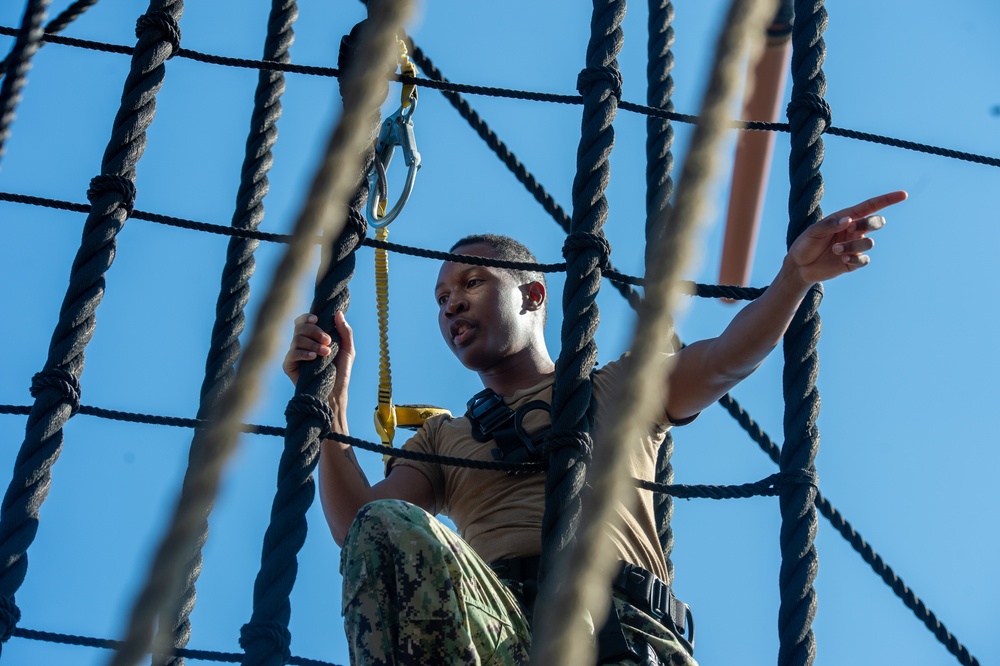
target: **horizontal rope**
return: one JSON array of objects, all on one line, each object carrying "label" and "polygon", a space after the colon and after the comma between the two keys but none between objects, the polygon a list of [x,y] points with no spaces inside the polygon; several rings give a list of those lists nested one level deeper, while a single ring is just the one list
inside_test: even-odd
[{"label": "horizontal rope", "polygon": [[[395,74],[390,76],[390,80],[443,91],[533,101],[574,105],[582,105],[583,99],[581,95],[548,93],[439,81]],[[956,150],[849,129],[832,126],[826,129],[826,134],[995,167],[1000,167],[1000,158]],[[217,65],[338,78],[340,71],[335,68],[220,56],[182,48],[175,52],[174,56]],[[41,38],[46,42],[72,47],[119,54],[132,55],[133,47],[47,34]],[[643,115],[691,124],[698,123],[698,117],[622,100],[617,107],[623,110]],[[732,120],[728,124],[731,128],[743,130],[789,132],[788,123]],[[0,25],[0,35],[15,36],[18,29]]]},{"label": "horizontal rope", "polygon": [[[375,453],[405,459],[457,467],[515,473],[533,473],[543,471],[546,466],[542,463],[509,463],[497,461],[484,461],[437,455],[402,449],[364,440],[353,436],[331,433],[328,438],[348,445]],[[655,492],[668,494],[682,498],[698,498],[721,499],[776,495],[781,483],[788,483],[781,474],[776,474],[760,481],[733,486],[719,485],[665,485],[637,479],[633,480],[637,486]],[[106,409],[82,405],[78,413],[105,419],[154,425],[195,428],[208,426],[209,421],[203,419],[171,417]],[[286,433],[283,427],[242,424],[241,430],[248,433],[282,437]],[[27,415],[31,406],[0,404],[0,414]]]},{"label": "horizontal rope", "polygon": [[[16,628],[13,633],[14,637],[32,640],[68,645],[116,650],[122,645],[123,641],[92,637]],[[226,652],[183,648],[177,648],[163,656],[171,655],[194,659],[230,663],[241,663],[244,657],[243,653]],[[301,657],[292,656],[287,663],[294,666],[338,666],[330,662]]]},{"label": "horizontal rope", "polygon": [[[418,248],[397,243],[365,238],[363,245],[410,256],[477,265],[550,273],[565,272],[566,263],[539,263],[510,261]],[[130,217],[163,225],[226,236],[254,239],[266,242],[287,243],[292,237],[288,235],[241,229],[134,210]],[[754,300],[764,292],[764,288],[753,288],[728,285],[713,285],[684,281],[685,293],[702,298],[725,298],[733,300]],[[90,209],[90,205],[6,192],[0,192],[0,201],[36,206],[87,214]],[[608,280],[638,286],[644,285],[644,279],[608,269],[603,274]],[[318,245],[324,241],[321,237],[314,240]]]}]

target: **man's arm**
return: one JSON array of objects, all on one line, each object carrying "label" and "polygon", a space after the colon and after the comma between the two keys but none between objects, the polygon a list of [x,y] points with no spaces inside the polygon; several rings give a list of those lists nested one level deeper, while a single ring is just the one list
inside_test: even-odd
[{"label": "man's arm", "polygon": [[[427,478],[416,469],[403,466],[394,467],[388,477],[372,486],[358,463],[352,447],[328,438],[321,445],[318,467],[320,497],[326,519],[337,545],[342,545],[347,532],[359,509],[368,502],[379,499],[402,499],[431,512],[435,512],[433,488]],[[353,333],[343,314],[338,311],[334,322],[341,341],[334,363],[336,370],[336,381],[330,396],[330,404],[335,415],[332,431],[339,434],[349,435],[346,413],[349,383],[355,355]],[[294,383],[298,382],[301,364],[331,353],[331,338],[318,326],[314,315],[305,314],[296,319],[292,341],[283,363],[283,370]]]},{"label": "man's arm", "polygon": [[906,192],[898,191],[879,196],[835,213],[806,229],[790,248],[776,277],[763,295],[740,311],[719,337],[693,343],[678,352],[669,380],[670,388],[664,407],[672,419],[680,420],[696,414],[720,398],[755,370],[782,338],[803,298],[814,283],[836,277],[867,265],[870,259],[865,253],[875,244],[865,235],[881,228],[886,221],[875,212],[906,199]]}]

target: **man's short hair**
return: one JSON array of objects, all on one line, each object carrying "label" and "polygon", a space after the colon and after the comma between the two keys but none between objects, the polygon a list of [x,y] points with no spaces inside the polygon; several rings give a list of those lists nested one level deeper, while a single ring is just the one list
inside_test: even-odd
[{"label": "man's short hair", "polygon": [[[496,258],[506,261],[534,263],[539,263],[536,257],[524,244],[510,237],[494,234],[474,234],[463,237],[450,248],[450,252],[455,252],[457,248],[474,244],[485,244],[490,246],[496,254]],[[539,271],[512,269],[508,269],[521,284],[537,281],[545,285],[545,275]]]}]

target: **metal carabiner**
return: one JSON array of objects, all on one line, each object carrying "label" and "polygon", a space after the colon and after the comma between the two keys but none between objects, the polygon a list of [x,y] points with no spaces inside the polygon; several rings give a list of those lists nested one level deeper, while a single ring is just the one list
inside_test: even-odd
[{"label": "metal carabiner", "polygon": [[[388,225],[399,215],[412,193],[417,172],[421,166],[421,157],[416,147],[412,119],[417,100],[415,94],[410,100],[409,107],[402,107],[383,121],[376,146],[376,157],[368,173],[369,191],[367,210],[367,218],[370,225],[375,228],[380,228]],[[388,199],[386,174],[397,145],[402,148],[404,160],[408,168],[407,178],[400,198],[392,209],[385,213],[386,203]]]}]

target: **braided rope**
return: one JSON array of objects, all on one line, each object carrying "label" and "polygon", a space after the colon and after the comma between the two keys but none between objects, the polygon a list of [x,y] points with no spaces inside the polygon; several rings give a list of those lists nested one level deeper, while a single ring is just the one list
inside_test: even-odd
[{"label": "braided rope", "polygon": [[[646,216],[645,233],[646,243],[645,266],[657,260],[651,253],[661,232],[656,223],[665,219],[669,213],[674,185],[672,180],[674,131],[669,119],[648,117],[646,123],[646,191],[645,202]],[[649,0],[647,59],[647,105],[673,112],[674,82],[672,76],[674,57],[671,49],[675,38],[673,26],[674,10],[671,0]],[[654,513],[657,523],[658,535],[666,566],[668,584],[674,580],[674,566],[671,556],[674,545],[672,522],[674,511],[674,501],[669,495],[659,494],[654,497]],[[674,448],[673,430],[666,433],[656,459],[656,481],[662,484],[672,484],[675,476],[671,461]]]},{"label": "braided rope", "polygon": [[[589,438],[591,397],[590,373],[596,362],[597,351],[594,336],[599,318],[596,297],[607,258],[607,250],[602,230],[608,211],[605,192],[610,172],[608,160],[614,140],[612,123],[620,96],[620,76],[617,72],[617,56],[622,46],[623,34],[620,26],[625,10],[624,0],[594,0],[585,72],[604,73],[603,81],[588,83],[582,72],[580,79],[584,103],[581,138],[577,154],[577,171],[573,185],[573,213],[570,233],[576,242],[564,246],[567,271],[563,300],[562,347],[556,363],[552,408],[552,429],[548,437],[555,441],[565,441],[570,434]],[[539,577],[543,580],[572,540],[580,513],[580,493],[584,484],[586,465],[575,446],[564,446],[550,452],[545,489],[546,502],[542,525],[543,552]],[[540,651],[533,652],[542,663],[551,663],[543,641]],[[580,241],[589,238],[590,246]]]},{"label": "braided rope", "polygon": [[[216,313],[201,391],[198,419],[207,418],[220,396],[234,380],[236,362],[240,354],[239,336],[245,327],[244,308],[250,296],[249,281],[255,269],[254,253],[259,241],[232,236],[229,244],[216,307]],[[234,229],[256,230],[264,216],[263,200],[270,188],[267,175],[273,160],[271,150],[277,140],[276,123],[281,113],[280,98],[286,86],[282,72],[263,71],[259,74],[235,209],[231,224]],[[175,649],[185,647],[190,639],[190,615],[196,600],[196,583],[202,567],[202,548],[208,538],[207,514],[200,526],[195,548],[184,568],[184,589],[177,604],[178,610],[170,610],[160,617],[153,653],[166,653],[168,645]],[[298,13],[296,0],[272,0],[263,52],[264,60],[290,62],[289,49],[294,39],[293,25]],[[199,429],[192,440],[189,461],[195,461],[200,455],[194,450],[205,445]],[[164,666],[182,666],[183,658],[176,655],[153,663]],[[185,477],[192,472],[190,465]]]},{"label": "braided rope", "polygon": [[[155,113],[155,96],[164,79],[164,62],[171,52],[170,44],[161,30],[153,28],[140,32],[111,137],[103,158],[101,176],[96,177],[88,194],[92,202],[57,323],[51,339],[48,356],[41,374],[70,376],[77,385],[84,365],[84,351],[93,334],[96,321],[95,312],[103,297],[106,271],[110,268],[115,252],[116,236],[125,223],[134,197],[135,165],[144,152],[146,131]],[[18,454],[12,479],[0,508],[0,596],[11,603],[25,576],[27,568],[27,551],[37,532],[39,509],[47,496],[51,480],[51,468],[61,451],[64,427],[79,399],[53,382],[38,390],[26,427],[26,435]],[[151,0],[149,12],[161,12],[176,22],[182,11],[181,0]],[[0,636],[9,633],[9,615],[0,620]]]},{"label": "braided rope", "polygon": [[[243,627],[241,643],[247,652],[246,665],[281,664],[288,650],[286,638],[291,609],[289,600],[297,570],[297,555],[304,543],[307,530],[306,513],[315,496],[314,473],[322,440],[330,436],[334,415],[327,399],[336,380],[335,358],[340,344],[334,325],[335,312],[347,310],[350,298],[348,286],[356,268],[355,254],[366,234],[367,224],[362,213],[368,194],[364,176],[375,158],[374,148],[379,121],[378,105],[386,98],[388,91],[383,72],[395,64],[396,43],[395,34],[408,7],[401,2],[387,8],[378,2],[371,8],[369,18],[356,26],[341,42],[339,64],[348,72],[364,68],[371,80],[372,95],[379,103],[369,106],[365,119],[357,126],[358,155],[364,160],[346,173],[351,194],[340,202],[347,215],[347,223],[324,257],[315,289],[311,311],[316,314],[318,325],[332,334],[331,354],[303,365],[294,395],[289,404],[284,449],[279,463],[277,487],[263,544],[260,569],[255,580],[252,617]],[[374,58],[365,42],[375,38],[376,31],[381,46]],[[345,109],[352,103],[353,95],[345,80],[342,90]],[[284,633],[260,630],[267,627],[283,628]]]},{"label": "braided rope", "polygon": [[702,123],[697,127],[683,170],[675,208],[669,223],[659,224],[663,232],[657,240],[656,255],[661,259],[647,267],[646,297],[641,305],[624,381],[613,393],[615,399],[595,439],[603,444],[595,449],[596,458],[586,480],[589,490],[584,496],[575,547],[566,551],[557,568],[560,580],[544,582],[549,588],[538,596],[547,600],[536,615],[535,636],[542,639],[532,646],[533,664],[581,664],[594,662],[594,645],[587,638],[590,631],[583,613],[564,613],[565,608],[584,608],[592,618],[601,617],[608,607],[610,575],[616,555],[613,543],[607,536],[608,525],[617,526],[621,520],[617,508],[628,492],[628,463],[631,448],[639,445],[652,419],[662,408],[659,388],[664,380],[656,357],[670,341],[671,309],[677,296],[674,285],[692,244],[696,224],[704,217],[709,184],[720,162],[717,153],[725,134],[725,115],[740,87],[741,63],[749,47],[758,48],[767,22],[774,14],[767,1],[734,0],[723,23],[724,29],[718,41],[713,69],[703,102]]},{"label": "braided rope", "polygon": [[5,142],[9,135],[9,129],[15,115],[15,109],[21,98],[21,91],[26,83],[27,73],[31,66],[30,60],[40,46],[43,30],[42,25],[46,17],[46,10],[50,0],[28,0],[22,20],[21,26],[11,52],[0,67],[0,73],[6,73],[9,69],[10,76],[5,76],[0,84],[0,160],[3,156]]},{"label": "braided rope", "polygon": [[[223,466],[235,448],[241,416],[254,401],[257,379],[268,365],[282,325],[286,322],[294,288],[306,265],[313,238],[325,228],[332,236],[338,234],[344,223],[343,206],[356,184],[354,175],[367,139],[363,130],[379,101],[378,94],[383,85],[377,65],[390,57],[394,43],[393,34],[404,10],[400,3],[387,3],[363,43],[370,57],[356,59],[358,64],[342,82],[346,101],[344,111],[330,137],[325,154],[295,225],[293,239],[281,260],[264,298],[232,386],[218,400],[216,417],[205,435],[205,446],[182,494],[155,556],[149,575],[134,605],[123,647],[112,662],[112,666],[132,665],[145,651],[151,638],[153,622],[179,586],[178,571],[191,551],[204,515],[216,495]],[[270,652],[271,663],[283,654]],[[256,640],[248,648],[248,660],[252,648],[261,642]]]},{"label": "braided rope", "polygon": [[[792,42],[792,102],[788,109],[791,134],[788,246],[809,226],[821,219],[823,142],[821,135],[829,124],[829,107],[822,99],[826,86],[822,66],[826,55],[822,35],[828,21],[822,0],[796,0]],[[783,488],[779,498],[782,521],[780,540],[782,560],[779,576],[780,596],[778,627],[780,641],[778,666],[807,666],[815,660],[816,644],[812,624],[817,607],[814,584],[818,568],[818,557],[814,542],[817,525],[815,506],[816,487],[808,485]],[[820,331],[818,308],[823,291],[818,284],[807,295],[794,317],[784,338],[783,390],[785,403],[784,429],[785,439],[780,465],[781,472],[815,472],[815,459],[819,446],[818,417],[820,402],[815,384],[818,371],[818,355],[816,349]]]}]

